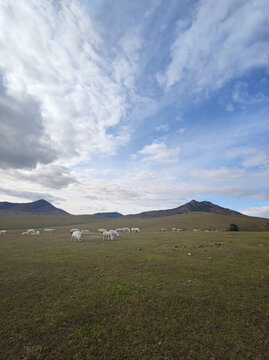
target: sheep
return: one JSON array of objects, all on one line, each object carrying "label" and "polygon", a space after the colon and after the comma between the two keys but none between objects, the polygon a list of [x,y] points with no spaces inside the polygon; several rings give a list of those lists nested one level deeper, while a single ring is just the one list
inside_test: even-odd
[{"label": "sheep", "polygon": [[22,235],[40,235],[40,231],[36,231],[35,229],[28,229],[27,231],[23,232],[22,231]]},{"label": "sheep", "polygon": [[122,230],[123,233],[130,233],[130,228],[126,227],[123,227]]},{"label": "sheep", "polygon": [[101,228],[96,230],[98,231],[97,232],[101,235],[104,234],[102,233],[108,230]]},{"label": "sheep", "polygon": [[36,232],[35,229],[28,229],[27,232],[28,235],[35,235]]},{"label": "sheep", "polygon": [[101,234],[103,235],[103,240],[114,240],[114,238],[111,232],[109,231],[105,231]]},{"label": "sheep", "polygon": [[161,229],[162,232],[166,232],[167,230],[164,228]]},{"label": "sheep", "polygon": [[176,232],[177,230],[177,228],[172,228],[172,232]]},{"label": "sheep", "polygon": [[177,229],[177,232],[183,232],[183,229]]},{"label": "sheep", "polygon": [[51,229],[48,228],[44,229],[44,233],[47,234],[49,234],[55,231],[55,229]]},{"label": "sheep", "polygon": [[120,236],[118,232],[119,231],[113,230],[109,230],[110,233],[114,236],[120,237],[118,236]]},{"label": "sheep", "polygon": [[0,234],[3,235],[8,233],[8,230],[0,230]]},{"label": "sheep", "polygon": [[136,233],[140,232],[140,228],[131,228],[131,232],[136,232]]},{"label": "sheep", "polygon": [[71,241],[81,242],[82,240],[82,235],[81,231],[77,230],[79,231],[76,231],[72,232],[71,237]]},{"label": "sheep", "polygon": [[89,234],[89,230],[81,230],[81,233],[84,234]]}]

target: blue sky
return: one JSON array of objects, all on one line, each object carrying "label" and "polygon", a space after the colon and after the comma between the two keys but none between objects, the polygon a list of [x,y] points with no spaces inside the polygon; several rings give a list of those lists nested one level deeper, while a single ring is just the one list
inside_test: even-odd
[{"label": "blue sky", "polygon": [[118,211],[124,214],[175,207],[193,199],[210,201],[242,212],[249,215],[269,217],[269,147],[268,142],[269,116],[269,3],[265,0],[186,1],[72,0],[64,1],[0,0],[0,128],[2,139],[0,146],[0,201],[24,202],[44,198],[74,214],[108,211]]}]

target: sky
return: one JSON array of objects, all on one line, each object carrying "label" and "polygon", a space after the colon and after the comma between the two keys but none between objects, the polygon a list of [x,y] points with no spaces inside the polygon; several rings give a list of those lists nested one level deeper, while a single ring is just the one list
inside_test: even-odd
[{"label": "sky", "polygon": [[92,214],[97,212],[116,211],[126,214],[177,207],[193,199],[207,201],[254,216],[269,217],[269,0],[135,0],[0,0],[0,201],[27,202],[44,199],[73,214]]}]

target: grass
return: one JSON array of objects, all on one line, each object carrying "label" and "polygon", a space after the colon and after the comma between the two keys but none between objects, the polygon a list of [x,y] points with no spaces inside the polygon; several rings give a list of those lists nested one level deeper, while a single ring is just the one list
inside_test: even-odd
[{"label": "grass", "polygon": [[85,235],[82,243],[69,242],[68,226],[58,227],[54,234],[28,237],[20,235],[21,230],[12,230],[5,236],[0,236],[0,272],[1,288],[0,349],[3,359],[81,360],[128,359],[222,359],[266,359],[268,347],[267,339],[268,321],[268,232],[210,233],[201,232],[165,233],[148,231],[137,234],[127,234],[112,242],[103,242],[96,233]]},{"label": "grass", "polygon": [[225,230],[233,223],[238,225],[241,231],[269,231],[269,219],[238,215],[224,215],[202,212],[193,212],[191,213],[150,219],[121,217],[117,219],[112,219],[89,215],[54,216],[50,215],[27,215],[5,216],[0,216],[0,229],[25,229],[35,227],[40,228],[66,226],[70,228],[74,225],[82,225],[93,231],[100,227],[111,228],[116,228],[125,226],[132,227],[140,227],[143,231],[147,231],[151,232],[158,231],[162,228],[166,228],[170,230],[173,227],[181,228],[186,231],[195,229],[208,230]]}]

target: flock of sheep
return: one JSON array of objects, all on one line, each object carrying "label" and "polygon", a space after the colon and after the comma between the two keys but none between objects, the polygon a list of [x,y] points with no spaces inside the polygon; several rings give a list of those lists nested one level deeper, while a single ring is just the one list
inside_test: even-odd
[{"label": "flock of sheep", "polygon": [[[132,228],[125,227],[121,228],[118,228],[114,230],[108,230],[101,228],[96,231],[103,237],[103,240],[114,240],[115,237],[119,237],[120,235],[120,233],[125,233],[136,232],[136,233],[140,232],[140,228]],[[90,232],[87,230],[72,229],[70,230],[71,236],[71,241],[78,241],[78,242],[82,241],[82,234],[85,234]]]},{"label": "flock of sheep", "polygon": [[[141,231],[140,228],[132,228],[125,227],[121,228],[118,228],[114,230],[98,229],[97,231],[103,238],[103,240],[114,240],[115,237],[119,237],[121,232],[122,233],[137,233]],[[91,231],[87,230],[72,229],[70,230],[71,236],[71,241],[78,241],[78,242],[82,241],[82,236],[83,234],[87,234]],[[33,229],[29,229],[26,231],[22,232],[22,235],[40,235],[40,231],[38,230]],[[44,234],[49,234],[55,231],[55,229],[45,228],[44,230]],[[0,230],[0,235],[4,235],[4,234],[8,233],[8,230]]]},{"label": "flock of sheep", "polygon": [[[119,237],[121,232],[122,233],[137,233],[141,231],[140,228],[134,228],[125,227],[121,228],[118,228],[114,230],[98,229],[97,230],[98,233],[103,236],[103,240],[114,240],[115,237]],[[84,234],[88,234],[89,230],[70,229],[71,237],[71,241],[82,241],[82,235]],[[26,231],[22,232],[22,235],[40,235],[40,231],[38,230],[33,229],[29,229]],[[44,230],[44,234],[49,234],[55,231],[55,229],[45,228]],[[173,227],[171,232],[183,232],[183,229]],[[8,230],[0,230],[0,235],[4,235],[4,234],[8,233]],[[167,231],[166,227],[161,229],[162,233]],[[202,231],[199,229],[193,229],[193,231]],[[209,230],[205,230],[205,232],[209,232]]]},{"label": "flock of sheep", "polygon": [[[183,232],[183,229],[175,228],[173,226],[172,231],[173,232]],[[168,230],[166,228],[162,228],[161,230],[162,232],[166,232]]]}]

